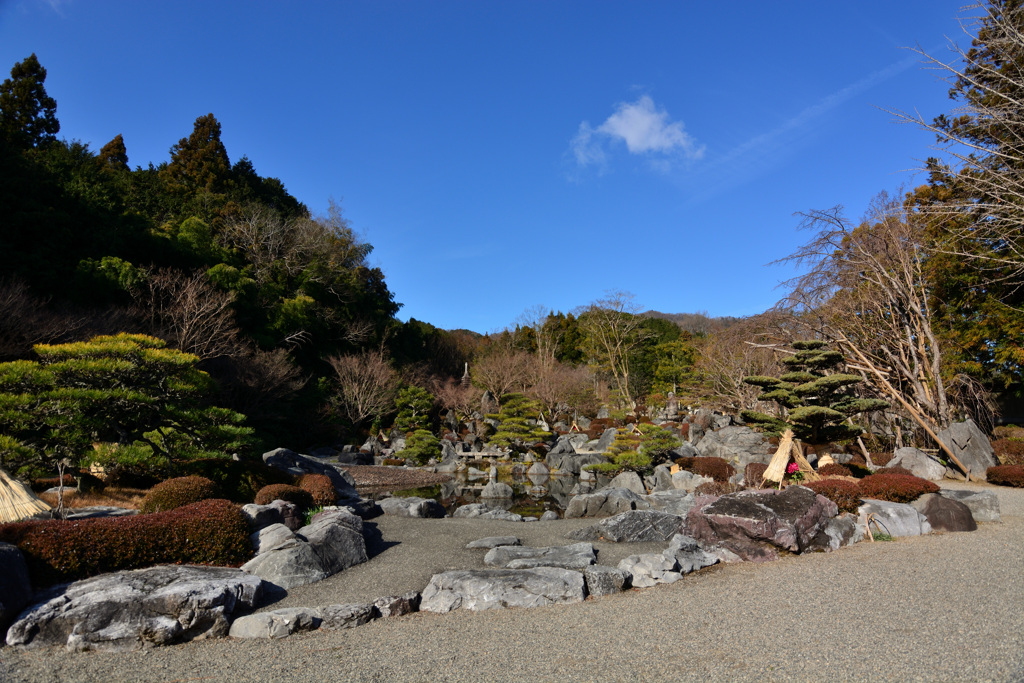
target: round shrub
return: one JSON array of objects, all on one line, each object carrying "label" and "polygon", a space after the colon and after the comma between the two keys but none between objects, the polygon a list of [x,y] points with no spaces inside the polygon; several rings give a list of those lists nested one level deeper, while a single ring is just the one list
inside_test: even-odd
[{"label": "round shrub", "polygon": [[941,488],[930,481],[909,475],[880,473],[867,476],[858,482],[858,492],[861,497],[900,503],[910,503],[925,494],[938,492]]},{"label": "round shrub", "polygon": [[804,486],[834,502],[837,506],[840,513],[846,512],[855,513],[861,504],[858,484],[840,479],[821,479],[823,480],[803,483]]},{"label": "round shrub", "polygon": [[264,487],[257,492],[254,502],[261,505],[265,505],[277,500],[281,500],[295,504],[304,511],[314,507],[314,503],[312,495],[307,491],[297,486],[282,484],[275,484]]},{"label": "round shrub", "polygon": [[886,474],[898,474],[905,475],[914,476],[911,471],[903,467],[898,465],[894,465],[880,469],[877,473]]},{"label": "round shrub", "polygon": [[768,465],[763,463],[749,463],[744,470],[744,482],[746,486],[751,487],[759,486],[764,478],[764,473],[766,472]]},{"label": "round shrub", "polygon": [[894,452],[874,452],[870,454],[872,464],[877,467],[884,467],[894,456]]},{"label": "round shrub", "polygon": [[695,457],[692,462],[691,471],[696,474],[712,478],[716,482],[722,483],[727,482],[736,471],[728,462],[721,458],[715,457]]},{"label": "round shrub", "polygon": [[854,477],[853,473],[850,468],[838,463],[831,463],[819,467],[818,472],[822,477],[839,476],[843,476]]},{"label": "round shrub", "polygon": [[204,500],[218,498],[221,494],[216,484],[207,478],[195,476],[187,476],[165,480],[153,487],[144,497],[140,507],[141,513],[149,513],[167,511]]},{"label": "round shrub", "polygon": [[337,492],[331,480],[327,475],[317,474],[305,474],[300,477],[297,482],[297,486],[306,491],[311,495],[314,506],[321,507],[334,506],[337,502]]},{"label": "round shrub", "polygon": [[205,477],[219,486],[224,496],[235,502],[246,503],[253,501],[257,492],[264,487],[273,484],[291,484],[294,478],[287,473],[269,466],[260,461],[246,460],[234,460],[230,458],[202,458],[181,463],[178,470],[183,474]]},{"label": "round shrub", "polygon": [[986,470],[986,474],[988,482],[996,485],[1024,488],[1024,467],[1015,465],[1004,465],[991,467]]}]

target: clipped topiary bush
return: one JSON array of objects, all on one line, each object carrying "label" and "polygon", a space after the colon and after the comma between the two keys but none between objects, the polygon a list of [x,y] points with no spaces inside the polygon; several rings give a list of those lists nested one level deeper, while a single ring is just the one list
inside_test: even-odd
[{"label": "clipped topiary bush", "polygon": [[218,498],[222,495],[215,483],[205,477],[187,476],[166,480],[156,485],[146,494],[140,506],[140,511],[145,514],[171,510],[204,500]]},{"label": "clipped topiary bush", "polygon": [[768,465],[763,463],[749,463],[744,470],[744,484],[749,487],[759,486],[763,480],[765,471],[767,470]]},{"label": "clipped topiary bush", "polygon": [[863,498],[869,498],[900,503],[910,503],[925,494],[938,492],[941,488],[932,482],[911,475],[878,473],[863,478],[858,484],[859,495]]},{"label": "clipped topiary bush", "polygon": [[317,474],[305,474],[298,479],[297,486],[306,491],[311,495],[314,506],[320,507],[324,507],[336,505],[337,501],[337,492],[331,480],[327,475]]},{"label": "clipped topiary bush", "polygon": [[727,482],[731,476],[735,473],[735,469],[724,459],[716,457],[693,457],[690,469],[693,473],[712,478],[716,482],[722,483]]},{"label": "clipped topiary bush", "polygon": [[887,463],[891,461],[894,456],[894,452],[875,452],[870,454],[872,464],[877,467],[884,467]]},{"label": "clipped topiary bush", "polygon": [[224,566],[239,566],[253,556],[247,519],[238,505],[221,498],[191,504],[170,511],[144,515],[76,520],[36,520],[0,525],[0,540],[17,546],[25,557],[33,586],[37,589],[60,582],[75,580],[103,573],[163,564],[202,564]]},{"label": "clipped topiary bush", "polygon": [[1013,465],[1002,465],[988,468],[986,474],[988,482],[997,485],[1024,488],[1024,467]]},{"label": "clipped topiary bush", "polygon": [[836,503],[840,513],[846,512],[855,513],[861,504],[858,484],[840,479],[824,479],[817,481],[803,483],[804,486]]},{"label": "clipped topiary bush", "polygon": [[307,491],[297,486],[285,484],[275,484],[264,487],[258,491],[255,497],[254,502],[261,505],[265,505],[277,500],[281,500],[293,503],[298,506],[303,512],[315,506],[312,495]]},{"label": "clipped topiary bush", "polygon": [[843,465],[836,463],[832,463],[820,466],[817,473],[823,477],[836,476],[846,476],[850,477],[854,476],[851,469]]},{"label": "clipped topiary bush", "polygon": [[292,475],[255,460],[235,460],[228,458],[203,458],[182,463],[177,470],[182,474],[206,477],[219,486],[224,496],[237,503],[248,503],[253,501],[258,491],[266,486],[273,484],[291,484],[295,480]]}]

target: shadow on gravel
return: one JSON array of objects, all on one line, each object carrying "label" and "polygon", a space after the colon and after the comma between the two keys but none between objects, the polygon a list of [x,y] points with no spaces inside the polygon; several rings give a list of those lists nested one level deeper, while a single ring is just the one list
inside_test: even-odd
[{"label": "shadow on gravel", "polygon": [[366,548],[368,559],[375,557],[386,550],[400,544],[396,541],[385,541],[376,523],[363,521],[363,533],[366,544]]}]

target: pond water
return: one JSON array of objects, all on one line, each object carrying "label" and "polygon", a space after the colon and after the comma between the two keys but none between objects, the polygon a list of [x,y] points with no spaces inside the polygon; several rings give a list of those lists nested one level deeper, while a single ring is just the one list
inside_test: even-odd
[{"label": "pond water", "polygon": [[[390,491],[391,496],[415,496],[437,500],[450,514],[460,506],[473,503],[485,503],[492,507],[499,507],[524,516],[539,516],[550,509],[562,516],[572,496],[578,493],[590,493],[608,485],[611,478],[598,474],[596,483],[592,480],[581,482],[578,476],[528,475],[514,472],[510,474],[498,474],[497,481],[510,485],[513,491],[513,499],[480,499],[480,493],[489,481],[488,473],[472,476],[464,472],[454,474],[453,480],[432,486]],[[387,493],[363,494],[376,499],[386,497]]]}]

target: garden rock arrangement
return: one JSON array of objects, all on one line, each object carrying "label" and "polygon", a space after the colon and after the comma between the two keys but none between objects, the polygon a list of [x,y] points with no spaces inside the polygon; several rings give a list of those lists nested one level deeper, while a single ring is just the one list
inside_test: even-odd
[{"label": "garden rock arrangement", "polygon": [[458,609],[466,609],[475,611],[516,607],[530,607],[583,601],[586,595],[584,575],[580,571],[551,567],[539,567],[531,569],[454,570],[435,575],[423,592],[420,610],[443,613]]},{"label": "garden rock arrangement", "polygon": [[343,508],[332,508],[321,512],[312,518],[310,524],[293,532],[283,524],[276,523],[255,531],[253,542],[258,555],[242,566],[242,570],[255,575],[281,588],[290,588],[316,582],[356,564],[365,562],[367,558],[362,519]]},{"label": "garden rock arrangement", "polygon": [[262,580],[240,570],[220,567],[164,566],[106,574],[56,587],[43,595],[39,602],[20,616],[7,632],[7,644],[27,647],[64,646],[71,650],[129,650],[227,635],[233,614],[256,606],[262,592]]}]

